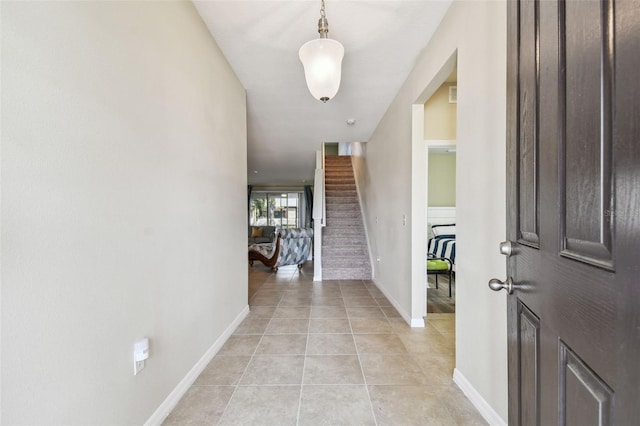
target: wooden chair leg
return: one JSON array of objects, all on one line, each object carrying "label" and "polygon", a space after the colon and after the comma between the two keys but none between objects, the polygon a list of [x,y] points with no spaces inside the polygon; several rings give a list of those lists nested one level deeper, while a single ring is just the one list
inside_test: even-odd
[{"label": "wooden chair leg", "polygon": [[449,295],[450,299],[452,295],[452,277],[451,270],[449,270]]},{"label": "wooden chair leg", "polygon": [[435,274],[435,279],[436,289],[438,289],[438,274]]}]

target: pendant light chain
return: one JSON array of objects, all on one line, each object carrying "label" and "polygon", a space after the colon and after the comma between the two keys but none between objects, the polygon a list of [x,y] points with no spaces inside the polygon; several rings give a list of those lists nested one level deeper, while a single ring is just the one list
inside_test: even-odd
[{"label": "pendant light chain", "polygon": [[321,5],[320,14],[321,16],[318,22],[318,33],[320,34],[320,38],[327,38],[328,31],[328,22],[326,18],[325,8],[325,4],[324,0],[321,0]]}]

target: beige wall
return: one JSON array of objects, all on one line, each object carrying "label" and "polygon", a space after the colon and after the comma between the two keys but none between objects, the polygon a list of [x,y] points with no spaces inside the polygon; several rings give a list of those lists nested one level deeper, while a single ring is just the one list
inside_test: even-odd
[{"label": "beige wall", "polygon": [[445,83],[432,95],[424,105],[424,139],[447,140],[456,140],[456,103],[449,103],[449,87],[458,85],[455,83]]},{"label": "beige wall", "polygon": [[[246,224],[246,110],[244,90],[190,2],[65,2],[2,2],[2,302],[1,306],[2,388],[2,424],[143,424],[247,307]],[[151,356],[141,374],[133,376],[133,342],[144,336],[151,338]]]},{"label": "beige wall", "polygon": [[428,163],[428,206],[433,207],[448,207],[456,205],[456,153],[444,154],[438,154],[430,153]]},{"label": "beige wall", "polygon": [[[507,417],[506,295],[489,291],[486,284],[491,277],[505,277],[505,260],[498,252],[498,245],[505,237],[505,225],[506,41],[506,1],[461,1],[455,0],[437,31],[417,60],[414,68],[368,142],[365,156],[354,162],[373,254],[381,259],[375,266],[375,283],[396,302],[405,318],[417,321],[424,312],[417,308],[425,303],[416,299],[424,289],[424,282],[413,283],[413,268],[424,268],[423,251],[416,254],[417,261],[413,261],[412,237],[425,234],[425,218],[411,217],[412,203],[426,205],[426,190],[411,193],[420,182],[412,181],[412,164],[426,164],[426,144],[419,140],[423,152],[413,152],[412,115],[416,115],[415,103],[422,107],[428,96],[424,91],[439,73],[444,64],[457,52],[458,88],[457,119],[457,233],[458,237],[456,275],[456,369],[503,423]],[[403,225],[403,214],[408,216],[407,226]]]}]

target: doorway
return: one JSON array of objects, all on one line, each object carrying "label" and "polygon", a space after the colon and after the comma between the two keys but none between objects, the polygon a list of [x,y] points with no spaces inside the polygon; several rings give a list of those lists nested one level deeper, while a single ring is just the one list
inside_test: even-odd
[{"label": "doorway", "polygon": [[[412,117],[412,215],[413,227],[417,232],[412,233],[412,327],[424,327],[429,310],[435,313],[436,307],[427,310],[429,293],[435,296],[444,288],[448,299],[448,274],[438,276],[438,289],[435,288],[435,277],[428,277],[427,270],[428,242],[433,236],[433,225],[455,224],[455,179],[456,171],[451,169],[451,160],[455,158],[457,119],[457,52],[453,52],[413,106]],[[453,287],[451,300],[442,299],[448,303],[447,311],[454,311],[455,292]],[[430,183],[430,165],[436,170],[446,169],[445,176],[432,175]],[[429,201],[430,187],[435,188],[431,207]],[[455,286],[454,274],[455,266],[451,263],[453,285]],[[441,155],[448,156],[443,162]],[[441,286],[440,281],[447,284]]]},{"label": "doorway", "polygon": [[445,81],[424,104],[424,137],[427,147],[427,223],[425,234],[427,241],[427,278],[426,282],[427,304],[427,313],[455,314],[456,214],[456,136],[457,114],[457,71],[455,67]]}]

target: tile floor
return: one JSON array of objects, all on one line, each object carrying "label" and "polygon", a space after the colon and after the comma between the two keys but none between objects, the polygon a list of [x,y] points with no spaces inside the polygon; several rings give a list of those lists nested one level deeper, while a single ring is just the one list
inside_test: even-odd
[{"label": "tile floor", "polygon": [[312,281],[312,265],[308,264],[299,272],[296,267],[285,267],[273,274],[258,263],[249,271],[250,314],[229,339],[165,421],[165,425],[209,424],[232,425],[478,425],[487,424],[451,379],[454,366],[454,316],[450,314],[430,314],[425,329],[410,328],[374,284],[366,281],[325,281],[317,284]]}]

